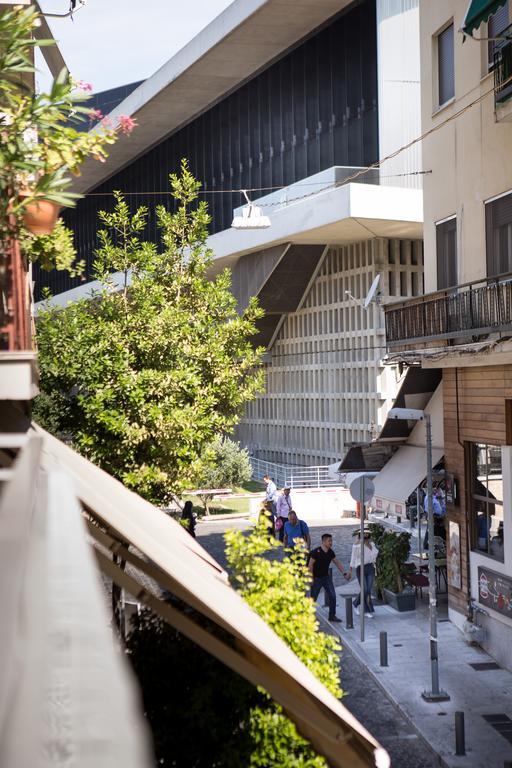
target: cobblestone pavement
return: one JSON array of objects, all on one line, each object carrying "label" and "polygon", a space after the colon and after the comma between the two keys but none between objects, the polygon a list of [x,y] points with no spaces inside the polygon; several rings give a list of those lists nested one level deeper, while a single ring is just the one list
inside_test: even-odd
[{"label": "cobblestone pavement", "polygon": [[[401,713],[377,684],[361,663],[352,654],[348,649],[344,648],[341,653],[341,663],[342,669],[341,682],[345,693],[343,703],[390,753],[393,768],[433,768],[440,764],[437,759]],[[223,534],[227,528],[249,529],[249,524],[244,520],[234,520],[200,522],[197,527],[198,540],[217,561],[226,568]],[[352,532],[357,527],[351,520],[341,524],[322,523],[311,526],[312,546],[318,546],[322,532],[333,533],[333,548],[344,566],[348,568],[352,543]],[[343,576],[334,568],[334,579],[335,585],[343,583]]]}]

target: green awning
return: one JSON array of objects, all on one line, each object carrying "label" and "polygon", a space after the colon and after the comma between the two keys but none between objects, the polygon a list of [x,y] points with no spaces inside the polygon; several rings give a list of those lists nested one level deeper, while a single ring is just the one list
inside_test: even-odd
[{"label": "green awning", "polygon": [[466,35],[471,36],[478,28],[483,21],[487,22],[490,16],[494,14],[498,9],[506,4],[507,0],[471,0],[461,30]]}]

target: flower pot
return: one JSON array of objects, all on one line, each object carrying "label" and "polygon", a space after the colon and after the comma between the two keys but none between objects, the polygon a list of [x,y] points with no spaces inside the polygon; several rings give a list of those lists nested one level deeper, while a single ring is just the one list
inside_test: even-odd
[{"label": "flower pot", "polygon": [[37,200],[27,205],[23,214],[23,221],[26,228],[34,235],[49,235],[53,230],[57,221],[60,210],[60,206],[54,202],[42,199],[43,200]]},{"label": "flower pot", "polygon": [[415,593],[413,589],[405,588],[402,592],[396,593],[384,587],[382,591],[386,603],[396,610],[400,612],[415,610]]}]

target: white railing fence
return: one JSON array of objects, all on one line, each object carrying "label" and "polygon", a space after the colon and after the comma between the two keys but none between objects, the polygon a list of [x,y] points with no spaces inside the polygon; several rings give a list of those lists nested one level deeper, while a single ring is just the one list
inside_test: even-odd
[{"label": "white railing fence", "polygon": [[321,488],[338,486],[342,484],[339,476],[331,473],[329,465],[311,466],[296,466],[282,465],[259,459],[255,457],[250,457],[253,479],[257,480],[261,480],[264,475],[269,475],[274,481],[279,488],[285,487],[296,488]]}]

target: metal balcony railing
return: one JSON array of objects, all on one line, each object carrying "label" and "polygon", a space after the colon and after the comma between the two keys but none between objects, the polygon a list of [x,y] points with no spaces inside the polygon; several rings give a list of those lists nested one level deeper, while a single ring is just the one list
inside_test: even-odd
[{"label": "metal balcony railing", "polygon": [[494,93],[496,106],[509,99],[512,95],[512,24],[500,33],[500,37],[507,38],[498,40],[494,44],[494,63],[493,67],[494,75],[494,83],[495,89]]},{"label": "metal balcony railing", "polygon": [[385,309],[386,338],[388,347],[394,346],[433,341],[463,339],[476,340],[491,333],[512,332],[512,272],[497,278],[475,281],[413,299],[399,304],[388,305]]}]

